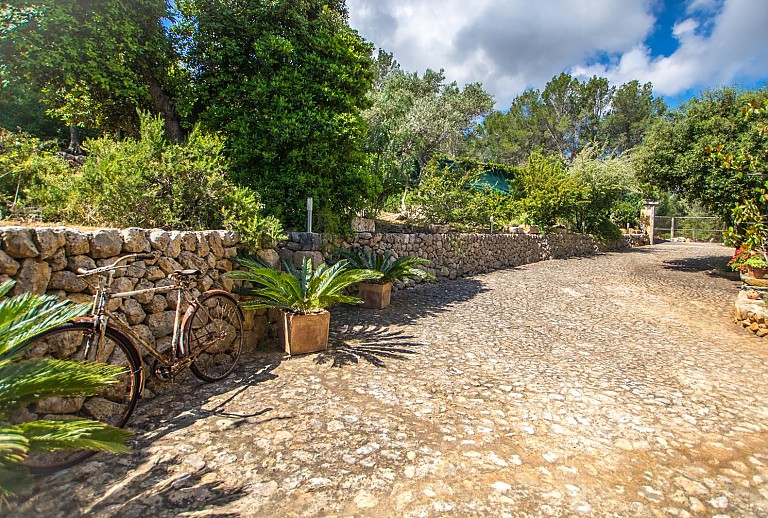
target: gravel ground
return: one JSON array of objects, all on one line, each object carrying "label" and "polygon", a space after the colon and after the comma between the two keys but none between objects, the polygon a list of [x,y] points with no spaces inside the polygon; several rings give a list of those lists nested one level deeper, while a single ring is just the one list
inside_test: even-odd
[{"label": "gravel ground", "polygon": [[99,457],[39,481],[34,491],[21,497],[16,516],[439,516],[768,516],[768,344],[731,322],[737,284],[716,270],[730,255],[727,248],[708,245],[663,244],[621,253],[578,259],[550,261],[395,293],[391,307],[381,311],[342,307],[332,311],[332,347],[324,353],[288,359],[273,351],[247,357],[238,372],[223,383],[205,385],[186,375],[173,389],[141,403],[130,425],[136,433],[132,455]]}]

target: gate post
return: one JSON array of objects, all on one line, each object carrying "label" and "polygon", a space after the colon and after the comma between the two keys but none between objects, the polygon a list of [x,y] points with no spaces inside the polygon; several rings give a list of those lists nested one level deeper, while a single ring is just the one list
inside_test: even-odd
[{"label": "gate post", "polygon": [[649,236],[650,245],[654,244],[655,224],[656,207],[658,206],[658,203],[650,200],[645,200],[644,205],[641,211],[640,219],[644,226]]}]

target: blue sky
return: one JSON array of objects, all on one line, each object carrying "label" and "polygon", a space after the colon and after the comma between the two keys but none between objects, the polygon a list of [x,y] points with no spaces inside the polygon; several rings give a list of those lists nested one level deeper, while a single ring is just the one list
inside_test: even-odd
[{"label": "blue sky", "polygon": [[426,68],[445,69],[447,79],[460,83],[481,82],[496,98],[496,108],[504,110],[515,96],[530,88],[542,89],[552,77],[564,71],[584,79],[596,75],[607,78],[616,86],[634,79],[653,82],[655,93],[673,106],[705,89],[728,85],[756,88],[768,82],[768,0],[536,0],[347,0],[351,26],[376,45],[394,54],[405,70],[423,72]]}]

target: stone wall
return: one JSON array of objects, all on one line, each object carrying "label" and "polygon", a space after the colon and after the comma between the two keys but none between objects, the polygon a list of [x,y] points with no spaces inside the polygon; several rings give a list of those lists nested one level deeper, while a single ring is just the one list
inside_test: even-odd
[{"label": "stone wall", "polygon": [[[233,290],[234,282],[221,275],[233,268],[232,258],[237,255],[238,235],[225,231],[184,232],[130,228],[122,230],[109,229],[82,231],[69,228],[46,228],[0,227],[0,283],[12,278],[18,281],[13,293],[31,292],[39,294],[51,294],[78,302],[92,302],[94,289],[75,273],[79,268],[90,269],[112,263],[117,257],[129,253],[153,252],[157,256],[154,260],[136,261],[117,271],[113,287],[114,291],[129,291],[169,285],[168,275],[178,269],[200,269],[203,273],[196,288],[198,293],[211,289]],[[177,293],[171,292],[166,294],[141,294],[129,299],[113,299],[110,309],[130,325],[137,334],[162,350],[170,344],[175,314]],[[269,327],[265,313],[245,312],[245,348],[252,348],[267,334]]]},{"label": "stone wall", "polygon": [[[0,283],[12,278],[18,281],[13,294],[27,291],[52,294],[78,302],[92,301],[93,289],[75,273],[80,268],[93,268],[111,263],[118,257],[127,253],[154,252],[157,257],[152,260],[135,262],[118,272],[113,287],[115,291],[127,291],[167,285],[172,282],[166,277],[176,269],[193,268],[204,272],[197,286],[198,292],[214,289],[233,290],[234,283],[222,275],[234,267],[232,260],[237,254],[239,241],[237,234],[225,231],[184,232],[131,228],[122,230],[108,229],[85,231],[62,227],[52,228],[0,227]],[[326,239],[322,234],[292,233],[278,250],[262,250],[258,254],[276,267],[281,258],[300,266],[303,257],[310,257],[316,265],[332,255],[335,247],[350,248],[361,246],[369,251],[382,252],[390,250],[397,256],[412,255],[428,259],[432,263],[425,268],[439,280],[457,278],[549,259],[593,255],[597,249],[593,237],[566,233],[545,235],[520,233],[510,234],[413,234],[360,232],[348,238]],[[170,342],[176,304],[176,293],[158,295],[142,294],[130,299],[113,299],[111,309],[143,338],[161,348]],[[253,347],[271,334],[267,312],[245,312],[246,349]]]},{"label": "stone wall", "polygon": [[750,290],[741,290],[736,300],[735,307],[734,322],[740,325],[760,337],[764,337],[768,336],[768,310],[764,299],[760,298],[753,299],[749,298],[750,291],[752,292],[753,296],[759,296],[758,291]]},{"label": "stone wall", "polygon": [[286,242],[281,244],[279,256],[283,259],[299,266],[304,257],[312,258],[316,265],[334,252],[335,247],[348,248],[363,247],[366,251],[383,252],[391,249],[395,256],[408,255],[421,257],[432,261],[425,269],[439,279],[452,279],[549,259],[593,255],[597,248],[592,236],[565,233],[544,235],[519,233],[513,234],[461,234],[457,233],[435,234],[413,234],[360,232],[349,238],[325,240],[322,234],[290,233]]}]

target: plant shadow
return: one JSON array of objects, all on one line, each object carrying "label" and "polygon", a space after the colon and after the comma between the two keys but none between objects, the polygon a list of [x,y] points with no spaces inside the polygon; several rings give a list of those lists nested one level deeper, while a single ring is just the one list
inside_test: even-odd
[{"label": "plant shadow", "polygon": [[417,348],[427,345],[423,342],[417,341],[413,335],[409,335],[402,331],[376,325],[345,325],[334,329],[329,338],[329,348],[315,358],[315,364],[326,364],[330,363],[332,367],[342,367],[353,364],[357,364],[361,360],[366,361],[377,367],[386,368],[386,360],[406,360],[411,356],[418,353]]}]

